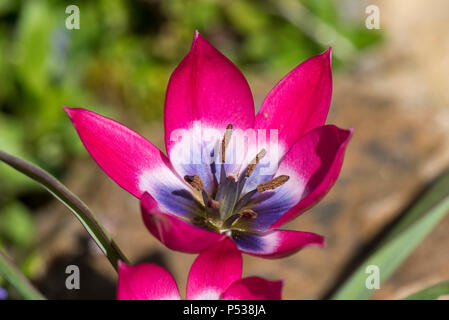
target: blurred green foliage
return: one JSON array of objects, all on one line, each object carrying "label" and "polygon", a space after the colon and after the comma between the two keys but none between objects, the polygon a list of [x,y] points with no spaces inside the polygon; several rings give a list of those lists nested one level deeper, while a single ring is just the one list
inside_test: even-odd
[{"label": "blurred green foliage", "polygon": [[[380,39],[380,34],[364,28],[364,12],[362,6],[356,20],[344,15],[346,9],[329,0],[260,0],[139,0],[135,1],[115,0],[90,1],[24,0],[0,0],[0,149],[33,162],[59,177],[64,174],[72,158],[85,153],[61,107],[65,105],[85,107],[109,116],[122,112],[137,121],[159,120],[162,116],[165,90],[170,74],[188,49],[195,29],[199,30],[204,36],[247,72],[280,76],[305,59],[322,51],[329,45],[334,45],[334,67],[350,60],[355,53]],[[0,243],[11,244],[26,248],[33,243],[34,232],[30,217],[29,195],[43,192],[25,177],[2,165],[0,169]],[[80,30],[66,30],[65,25],[65,8],[72,3],[80,7]]]}]

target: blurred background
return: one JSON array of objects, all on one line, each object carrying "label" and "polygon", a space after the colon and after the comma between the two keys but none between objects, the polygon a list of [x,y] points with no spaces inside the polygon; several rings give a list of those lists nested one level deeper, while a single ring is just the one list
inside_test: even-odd
[{"label": "blurred background", "polygon": [[[195,0],[77,1],[35,0],[31,1],[0,0],[0,149],[33,162],[54,174],[87,203],[133,263],[148,261],[160,264],[174,273],[182,292],[194,256],[170,251],[157,242],[146,230],[141,221],[138,201],[120,188],[99,169],[84,149],[61,106],[83,107],[113,118],[136,130],[163,149],[163,106],[165,90],[170,74],[189,49],[195,29],[234,62],[247,77],[258,109],[269,90],[289,71],[302,61],[333,46],[334,93],[328,122],[344,128],[355,127],[355,134],[349,145],[341,175],[336,185],[322,202],[286,227],[299,230],[316,232],[327,237],[326,249],[309,248],[286,259],[265,261],[245,256],[244,274],[285,279],[284,299],[309,299],[323,297],[342,276],[354,259],[378,233],[406,208],[416,195],[449,165],[449,39],[447,35],[449,3],[443,0],[433,0],[432,5],[420,0],[371,1],[351,0]],[[115,272],[68,210],[56,201],[38,185],[4,165],[0,165],[0,246],[6,249],[23,271],[47,297],[64,299],[115,298]],[[424,286],[449,278],[449,216],[436,228],[374,296],[379,299],[400,298]],[[79,265],[81,273],[81,289],[70,291],[65,288],[65,267],[71,264]],[[80,10],[80,30],[66,30],[66,6],[76,4]],[[367,29],[365,8],[372,3],[380,8],[380,30]]]}]

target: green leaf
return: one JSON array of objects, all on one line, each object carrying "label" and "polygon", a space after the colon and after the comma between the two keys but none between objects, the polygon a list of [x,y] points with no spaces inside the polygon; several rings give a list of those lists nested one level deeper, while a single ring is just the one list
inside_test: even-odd
[{"label": "green leaf", "polygon": [[449,295],[449,281],[446,281],[436,284],[412,294],[405,298],[405,300],[434,300],[441,296],[445,295]]},{"label": "green leaf", "polygon": [[430,232],[435,226],[449,211],[449,198],[448,194],[449,186],[449,172],[447,172],[408,210],[397,224],[385,237],[369,257],[363,261],[347,280],[338,289],[331,299],[368,299],[375,291],[366,287],[365,282],[369,274],[366,273],[366,268],[371,265],[377,266],[380,271],[380,282],[387,280],[406,258]]},{"label": "green leaf", "polygon": [[105,230],[97,219],[87,206],[74,194],[66,187],[54,177],[40,168],[26,161],[0,151],[0,160],[14,168],[42,185],[52,194],[72,211],[76,217],[83,225],[104,254],[105,254],[116,270],[118,266],[118,260],[127,261],[122,252]]},{"label": "green leaf", "polygon": [[17,291],[24,299],[33,300],[44,300],[45,298],[29,281],[14,265],[2,250],[0,250],[0,273]]}]

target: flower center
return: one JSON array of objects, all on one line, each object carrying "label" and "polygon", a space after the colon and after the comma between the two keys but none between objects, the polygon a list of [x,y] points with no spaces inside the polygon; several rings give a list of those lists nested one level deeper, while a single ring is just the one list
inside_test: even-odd
[{"label": "flower center", "polygon": [[268,181],[258,184],[256,188],[246,193],[242,192],[248,178],[252,176],[259,162],[266,154],[266,150],[263,148],[247,166],[243,173],[239,175],[239,169],[236,173],[226,174],[225,168],[226,158],[226,150],[232,135],[232,125],[228,124],[224,136],[221,143],[221,154],[220,177],[216,191],[211,194],[205,191],[201,178],[195,174],[184,176],[184,180],[193,188],[193,192],[203,210],[199,215],[195,217],[194,223],[198,225],[221,233],[232,234],[233,231],[248,231],[250,221],[258,218],[258,213],[253,210],[254,200],[255,195],[269,190],[275,190],[289,180],[289,176],[285,175],[278,176]]}]

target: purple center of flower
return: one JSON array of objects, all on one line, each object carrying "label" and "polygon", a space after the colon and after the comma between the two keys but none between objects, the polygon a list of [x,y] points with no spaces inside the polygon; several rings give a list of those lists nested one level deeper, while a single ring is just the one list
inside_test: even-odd
[{"label": "purple center of flower", "polygon": [[258,184],[256,188],[244,194],[242,192],[247,180],[254,172],[259,162],[266,154],[266,149],[261,149],[239,177],[238,171],[227,175],[225,170],[226,156],[226,150],[232,135],[232,125],[228,124],[224,136],[221,143],[221,155],[220,178],[216,191],[209,193],[205,191],[201,178],[195,174],[184,176],[184,180],[193,188],[193,196],[198,200],[198,204],[202,209],[195,217],[193,221],[196,225],[231,236],[235,233],[251,231],[247,221],[256,219],[258,215],[251,207],[251,201],[256,194],[275,189],[286,183],[289,179],[289,175],[280,175],[268,181]]}]

